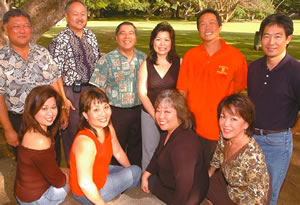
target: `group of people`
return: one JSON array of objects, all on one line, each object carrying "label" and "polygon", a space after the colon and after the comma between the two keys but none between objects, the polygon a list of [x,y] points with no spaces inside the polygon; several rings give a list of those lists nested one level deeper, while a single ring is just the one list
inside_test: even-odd
[{"label": "group of people", "polygon": [[[17,201],[21,204],[59,204],[64,200],[70,189],[75,199],[84,204],[104,204],[127,189],[140,185],[143,191],[152,193],[167,204],[199,204],[206,198],[210,204],[277,204],[278,196],[287,171],[292,151],[292,137],[300,128],[298,113],[300,106],[300,63],[287,54],[287,48],[292,38],[293,21],[283,14],[272,14],[262,21],[260,28],[260,39],[265,56],[247,65],[245,58],[239,50],[228,44],[220,37],[222,25],[221,18],[215,10],[205,8],[197,17],[197,27],[202,43],[186,52],[182,60],[176,53],[175,32],[171,25],[166,22],[159,23],[151,32],[148,55],[136,49],[137,29],[132,22],[123,22],[117,26],[115,33],[118,48],[101,57],[97,40],[94,33],[85,27],[87,22],[87,8],[81,0],[71,0],[66,4],[65,13],[67,27],[52,40],[48,50],[31,42],[31,19],[27,13],[19,9],[11,9],[3,17],[4,30],[10,42],[0,50],[0,121],[8,144],[14,148],[17,161],[15,192]],[[59,168],[59,149],[61,135],[68,168]],[[249,97],[238,93],[247,88]]]}]

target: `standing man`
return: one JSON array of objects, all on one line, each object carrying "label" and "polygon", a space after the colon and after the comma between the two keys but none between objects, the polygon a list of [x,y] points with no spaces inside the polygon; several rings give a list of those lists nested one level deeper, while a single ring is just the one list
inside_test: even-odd
[{"label": "standing man", "polygon": [[63,82],[59,82],[63,85],[67,98],[72,102],[71,110],[68,106],[69,114],[69,125],[66,129],[62,131],[62,138],[66,160],[69,166],[69,153],[75,136],[77,132],[77,128],[79,121],[79,107],[78,109],[80,92],[92,88],[88,83],[90,78],[95,68],[97,60],[100,58],[100,52],[95,34],[90,30],[85,27],[87,23],[87,8],[81,0],[70,0],[65,7],[65,16],[67,23],[67,27],[56,36],[51,42],[49,46],[49,50],[61,73]]},{"label": "standing man", "polygon": [[217,107],[219,103],[224,97],[233,93],[238,92],[246,88],[247,68],[246,60],[239,50],[229,45],[219,36],[221,31],[222,25],[221,19],[219,15],[215,10],[209,9],[205,9],[197,16],[197,29],[202,40],[202,44],[189,50],[184,56],[182,64],[180,69],[177,83],[177,87],[186,98],[190,109],[194,115],[196,123],[196,130],[197,134],[209,140],[211,147],[211,155],[214,153],[217,141],[219,138],[219,131],[217,115]]},{"label": "standing man", "polygon": [[[127,154],[131,164],[133,164],[141,166],[141,157],[142,153],[141,140],[141,103],[138,97],[137,88],[137,79],[139,67],[146,57],[145,53],[135,49],[136,37],[136,27],[130,22],[123,22],[117,26],[115,33],[118,46],[119,47],[102,57],[101,57],[93,74],[90,83],[105,91],[108,96],[112,111],[112,115],[111,119],[120,143],[123,149],[127,150]],[[111,163],[116,164],[115,159]]]},{"label": "standing man", "polygon": [[265,56],[257,60],[250,64],[248,74],[248,95],[254,103],[256,108],[256,131],[254,137],[264,152],[268,169],[272,180],[272,194],[271,205],[277,204],[279,192],[287,172],[293,148],[293,136],[299,129],[300,121],[298,117],[298,113],[300,106],[300,63],[292,57],[287,54],[287,47],[292,38],[293,30],[293,21],[288,17],[281,14],[273,14],[264,19],[260,26],[260,35],[262,47]]},{"label": "standing man", "polygon": [[[27,96],[34,87],[41,85],[52,85],[65,98],[64,92],[61,92],[58,85],[58,80],[60,77],[60,73],[49,53],[46,49],[30,42],[31,38],[31,18],[25,11],[18,9],[12,9],[5,13],[3,18],[4,32],[8,36],[9,44],[0,49],[0,120],[3,128],[7,143],[16,148],[19,144],[18,133],[20,129],[25,100]],[[15,153],[16,156],[16,149],[14,149]]]}]

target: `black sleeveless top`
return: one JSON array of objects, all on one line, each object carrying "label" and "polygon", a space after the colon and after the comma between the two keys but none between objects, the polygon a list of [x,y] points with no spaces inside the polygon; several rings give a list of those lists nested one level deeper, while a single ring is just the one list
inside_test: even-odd
[{"label": "black sleeveless top", "polygon": [[152,64],[147,60],[147,74],[148,72],[147,86],[148,90],[147,91],[147,95],[149,98],[153,106],[157,97],[160,92],[166,89],[176,89],[177,80],[180,66],[180,57],[174,57],[172,61],[172,64],[163,78],[161,78],[159,74]]}]

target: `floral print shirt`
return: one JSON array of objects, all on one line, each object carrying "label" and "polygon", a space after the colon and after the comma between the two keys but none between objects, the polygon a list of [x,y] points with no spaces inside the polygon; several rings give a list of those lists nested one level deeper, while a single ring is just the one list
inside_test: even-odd
[{"label": "floral print shirt", "polygon": [[244,146],[240,151],[230,158],[225,162],[224,159],[224,149],[226,145],[226,142],[221,135],[217,145],[216,150],[212,159],[210,165],[215,168],[221,168],[227,183],[227,190],[230,198],[234,203],[242,205],[251,205],[266,204],[268,199],[268,193],[270,186],[270,180],[263,152],[253,137],[251,137],[249,143]]},{"label": "floral print shirt", "polygon": [[16,52],[11,48],[10,44],[7,45],[0,49],[0,94],[5,96],[6,105],[8,110],[19,114],[23,114],[25,100],[30,91],[35,87],[41,85],[49,85],[57,81],[60,76],[60,73],[55,63],[49,53],[48,50],[38,45],[30,43],[29,46],[30,46],[28,58],[27,62]]},{"label": "floral print shirt", "polygon": [[68,26],[67,28],[60,32],[51,42],[49,46],[49,50],[61,73],[64,85],[68,86],[72,86],[75,80],[81,80],[82,83],[88,83],[89,80],[95,68],[97,60],[100,58],[100,52],[95,34],[91,30],[84,28],[82,38],[78,37]]},{"label": "floral print shirt", "polygon": [[146,59],[146,54],[134,48],[134,56],[130,62],[128,62],[128,58],[121,54],[119,47],[100,58],[97,65],[95,70],[90,80],[90,84],[92,84],[101,88],[105,88],[109,99],[110,104],[114,106],[123,108],[127,108],[135,106],[142,104],[141,103],[138,97],[137,88],[137,79],[138,71],[142,62]]}]

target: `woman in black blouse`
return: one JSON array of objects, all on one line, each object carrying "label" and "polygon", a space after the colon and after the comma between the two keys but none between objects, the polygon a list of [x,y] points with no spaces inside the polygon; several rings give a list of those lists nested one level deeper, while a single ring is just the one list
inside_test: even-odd
[{"label": "woman in black blouse", "polygon": [[177,90],[165,90],[160,93],[157,98],[154,106],[155,110],[155,119],[160,128],[166,132],[161,135],[160,142],[145,172],[143,173],[141,187],[143,191],[149,193],[150,191],[160,199],[168,204],[189,205],[200,204],[205,197],[208,189],[209,178],[207,172],[208,164],[206,140],[196,135],[192,128],[194,123],[192,114],[188,109],[185,99]]},{"label": "woman in black blouse", "polygon": [[155,123],[154,116],[154,103],[158,95],[162,90],[169,89],[175,89],[176,87],[181,59],[177,55],[175,45],[175,32],[171,25],[166,22],[162,22],[155,27],[151,33],[149,49],[150,51],[146,60],[141,65],[138,76],[138,94],[143,106],[143,109],[141,115],[142,137],[142,148],[143,152],[142,157],[142,169],[145,170],[148,165],[159,142],[160,136],[160,131]]}]

